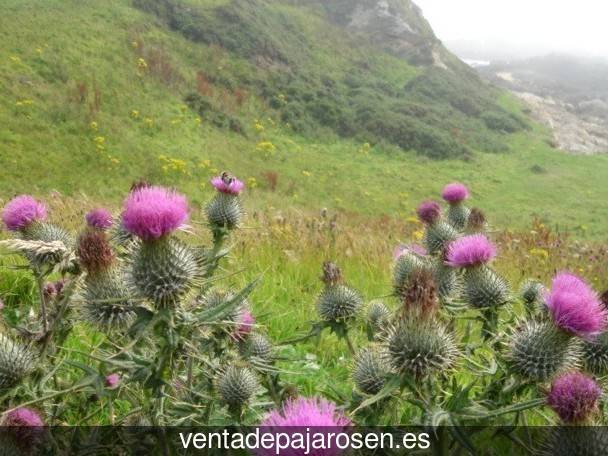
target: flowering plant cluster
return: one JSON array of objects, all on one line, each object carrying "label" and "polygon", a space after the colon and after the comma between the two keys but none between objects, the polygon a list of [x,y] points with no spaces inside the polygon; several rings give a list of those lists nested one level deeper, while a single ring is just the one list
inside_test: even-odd
[{"label": "flowering plant cluster", "polygon": [[[470,449],[473,445],[458,428],[470,425],[502,424],[516,426],[529,410],[552,409],[554,423],[579,426],[602,423],[600,378],[608,373],[608,311],[595,291],[581,278],[569,272],[558,272],[549,287],[530,279],[516,293],[495,265],[499,253],[483,211],[465,206],[471,192],[461,183],[448,184],[441,194],[446,203],[427,200],[416,211],[425,228],[424,245],[399,245],[394,252],[392,289],[387,297],[368,302],[333,260],[323,263],[320,290],[315,304],[318,317],[307,334],[281,342],[286,345],[321,336],[326,329],[340,338],[351,355],[353,392],[347,396],[334,391],[330,402],[320,394],[304,396],[284,381],[273,344],[256,322],[249,299],[256,281],[238,290],[218,286],[216,274],[228,252],[226,242],[243,221],[242,193],[245,184],[227,172],[210,181],[216,192],[203,209],[213,244],[201,247],[188,242],[193,228],[187,225],[194,212],[185,196],[176,190],[139,182],[132,187],[117,215],[101,207],[87,212],[82,229],[76,236],[49,222],[47,206],[30,196],[17,196],[6,205],[1,216],[12,237],[1,244],[23,255],[38,285],[37,312],[26,320],[7,324],[0,336],[0,387],[3,391],[1,425],[32,428],[66,422],[65,410],[54,406],[57,399],[98,402],[108,412],[113,425],[200,425],[259,424],[278,433],[284,426],[346,428],[354,424],[369,425],[395,424],[395,420],[432,428],[435,447]],[[84,323],[105,336],[95,353],[79,353],[82,363],[65,364],[66,342],[76,323]],[[66,381],[65,368],[81,370],[82,376]],[[363,319],[367,338],[355,336]],[[546,443],[556,450],[563,442],[556,438]],[[29,434],[31,445],[42,440],[41,434]],[[441,425],[450,425],[452,433],[442,432]],[[335,447],[325,454],[339,454]]]}]

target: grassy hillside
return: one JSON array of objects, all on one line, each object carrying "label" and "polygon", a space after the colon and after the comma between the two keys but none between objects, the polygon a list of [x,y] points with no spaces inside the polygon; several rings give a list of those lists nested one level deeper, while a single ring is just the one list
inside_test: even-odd
[{"label": "grassy hillside", "polygon": [[[233,30],[214,27],[218,37],[191,40],[187,32],[173,30],[160,15],[134,7],[129,0],[117,0],[109,4],[90,1],[5,1],[0,24],[0,157],[0,197],[5,199],[18,192],[46,193],[53,189],[70,196],[83,192],[95,200],[118,199],[134,179],[144,177],[159,183],[176,185],[199,203],[206,198],[208,177],[227,167],[249,182],[251,209],[266,207],[315,209],[326,207],[365,214],[409,215],[420,198],[436,193],[445,181],[459,179],[471,184],[478,204],[492,211],[498,224],[516,227],[527,226],[532,215],[543,217],[547,222],[595,236],[603,235],[600,221],[607,217],[605,178],[608,165],[607,157],[572,157],[550,149],[540,128],[509,134],[491,132],[478,119],[445,107],[450,98],[441,91],[441,71],[414,66],[387,53],[352,47],[348,34],[328,24],[318,13],[292,5],[264,1],[265,15],[249,9],[254,21],[262,17],[271,22]],[[464,134],[468,159],[429,160],[425,148],[409,152],[366,131],[353,132],[352,138],[340,138],[330,120],[317,118],[309,110],[317,105],[320,115],[329,115],[332,107],[348,110],[360,104],[350,92],[324,106],[325,91],[314,97],[302,94],[313,91],[326,77],[344,87],[348,76],[367,78],[360,88],[362,99],[383,103],[405,85],[405,96],[418,99],[417,107],[427,109],[437,121],[467,124],[467,129],[510,152],[494,154],[465,132],[430,124],[421,112],[424,130],[450,142],[455,135]],[[235,32],[254,35],[266,32],[270,45],[255,44],[259,50],[277,45],[293,67],[285,87],[280,78],[265,80],[276,73],[277,61],[251,57],[247,51],[224,41]],[[192,1],[193,17],[209,18],[212,25],[224,17],[216,8],[236,12],[233,2]],[[498,110],[522,119],[519,107],[507,96],[496,93]],[[267,28],[285,20],[298,35]],[[291,109],[300,110],[304,117],[285,120]],[[354,71],[352,65],[365,56],[364,70]],[[374,121],[385,122],[375,114],[370,116],[370,126]],[[243,9],[239,20],[250,18]],[[402,126],[402,118],[395,118],[395,126]],[[306,44],[300,49],[293,44],[301,41]],[[393,112],[386,113],[391,126]],[[445,100],[435,103],[428,96]],[[399,108],[411,105],[394,102]]]}]

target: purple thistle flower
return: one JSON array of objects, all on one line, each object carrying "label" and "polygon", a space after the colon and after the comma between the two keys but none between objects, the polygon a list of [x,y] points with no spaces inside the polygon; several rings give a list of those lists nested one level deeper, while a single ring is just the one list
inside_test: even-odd
[{"label": "purple thistle flower", "polygon": [[181,227],[188,218],[188,204],[184,195],[162,187],[155,186],[141,188],[130,193],[124,203],[123,225],[126,230],[146,241],[158,239]]},{"label": "purple thistle flower", "polygon": [[252,330],[255,323],[255,318],[251,312],[247,309],[243,309],[240,313],[237,318],[237,325],[234,332],[234,337],[237,339],[244,339]]},{"label": "purple thistle flower", "polygon": [[447,255],[447,264],[453,267],[471,267],[480,265],[491,261],[496,255],[496,248],[490,240],[485,236],[481,234],[476,234],[462,237],[454,241],[448,246]]},{"label": "purple thistle flower", "polygon": [[116,388],[118,385],[120,381],[120,376],[118,373],[114,373],[106,376],[105,381],[105,386],[108,388]]},{"label": "purple thistle flower", "polygon": [[244,188],[244,183],[226,172],[223,172],[220,176],[214,177],[211,181],[211,183],[219,192],[234,195],[238,195]]},{"label": "purple thistle flower", "polygon": [[442,192],[442,196],[444,200],[450,203],[457,203],[463,201],[469,197],[469,190],[464,184],[455,182],[457,183],[452,183],[445,186]]},{"label": "purple thistle flower", "polygon": [[[350,420],[340,412],[336,410],[336,405],[324,399],[314,398],[287,399],[280,410],[275,410],[267,414],[261,425],[264,432],[272,432],[291,435],[303,432],[312,427],[316,433],[324,434],[334,432],[344,432],[345,428],[351,425]],[[303,456],[307,454],[313,456],[337,456],[343,452],[334,443],[322,449],[312,449],[309,454],[302,448],[288,448],[280,453],[289,456]],[[259,449],[256,454],[267,456],[276,454],[273,450]]]},{"label": "purple thistle flower", "polygon": [[271,427],[286,427],[290,426],[313,427],[345,427],[351,425],[350,420],[335,408],[337,406],[333,403],[321,398],[308,398],[300,397],[296,399],[291,399],[285,402],[281,410],[274,410],[267,415],[261,425]]},{"label": "purple thistle flower", "polygon": [[565,424],[584,423],[591,415],[596,410],[598,401],[602,393],[601,387],[590,377],[580,372],[571,372],[562,375],[555,379],[552,384],[547,397],[547,403],[557,414]]},{"label": "purple thistle flower", "polygon": [[18,231],[25,228],[35,221],[42,221],[46,219],[47,215],[46,206],[29,195],[20,195],[8,202],[4,208],[2,214],[2,218],[8,230],[13,231]]},{"label": "purple thistle flower", "polygon": [[44,426],[44,422],[35,410],[23,407],[19,407],[7,413],[4,417],[2,424],[4,426],[14,426],[37,427]]},{"label": "purple thistle flower", "polygon": [[111,214],[107,209],[103,208],[97,208],[88,212],[85,216],[86,221],[89,227],[96,228],[102,230],[110,229],[113,223],[113,218]]},{"label": "purple thistle flower", "polygon": [[605,329],[608,315],[598,296],[590,286],[580,278],[567,272],[561,272],[553,279],[551,291],[545,297],[545,302],[557,327],[585,339],[594,337]]},{"label": "purple thistle flower", "polygon": [[435,201],[429,200],[430,201],[425,201],[420,204],[417,209],[417,214],[420,220],[424,223],[431,225],[435,223],[439,219],[441,215],[441,208],[439,204]]},{"label": "purple thistle flower", "polygon": [[418,244],[411,244],[407,245],[403,244],[398,244],[400,245],[396,246],[393,252],[393,258],[395,261],[405,254],[409,252],[413,253],[420,256],[426,256],[428,253],[426,249]]}]

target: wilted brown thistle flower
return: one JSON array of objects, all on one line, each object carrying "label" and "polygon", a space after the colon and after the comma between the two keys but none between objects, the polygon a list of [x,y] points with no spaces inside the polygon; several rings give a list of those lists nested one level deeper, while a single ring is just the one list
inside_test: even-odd
[{"label": "wilted brown thistle flower", "polygon": [[483,231],[486,223],[486,218],[484,212],[477,208],[472,208],[469,214],[467,225],[467,231],[476,232]]},{"label": "wilted brown thistle flower", "polygon": [[130,192],[133,192],[139,190],[143,188],[151,187],[152,185],[150,182],[144,179],[139,179],[141,180],[134,181],[131,186],[130,188]]},{"label": "wilted brown thistle flower", "polygon": [[436,283],[432,272],[425,268],[417,268],[412,271],[410,276],[400,291],[400,296],[402,303],[401,311],[400,312],[402,317],[415,313],[421,316],[426,317],[434,315],[438,308],[438,296]]},{"label": "wilted brown thistle flower", "polygon": [[605,290],[600,296],[600,300],[603,306],[607,309],[608,309],[608,290]]},{"label": "wilted brown thistle flower", "polygon": [[325,261],[323,265],[323,275],[320,279],[327,285],[335,285],[343,282],[342,278],[342,274],[340,268],[334,263],[329,261]]},{"label": "wilted brown thistle flower", "polygon": [[107,269],[114,261],[115,256],[104,232],[100,231],[87,230],[80,237],[78,242],[77,251],[80,263],[87,272],[91,274]]}]

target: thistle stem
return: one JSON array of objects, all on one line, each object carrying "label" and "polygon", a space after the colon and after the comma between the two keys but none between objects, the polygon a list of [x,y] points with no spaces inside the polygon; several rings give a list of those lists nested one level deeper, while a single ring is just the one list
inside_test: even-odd
[{"label": "thistle stem", "polygon": [[351,355],[356,355],[356,351],[349,336],[348,331],[346,328],[344,335],[344,337]]},{"label": "thistle stem", "polygon": [[43,328],[43,332],[46,336],[48,329],[47,313],[46,304],[46,299],[44,295],[44,280],[45,276],[41,274],[37,274],[37,285],[38,289],[41,308],[41,313]]}]

